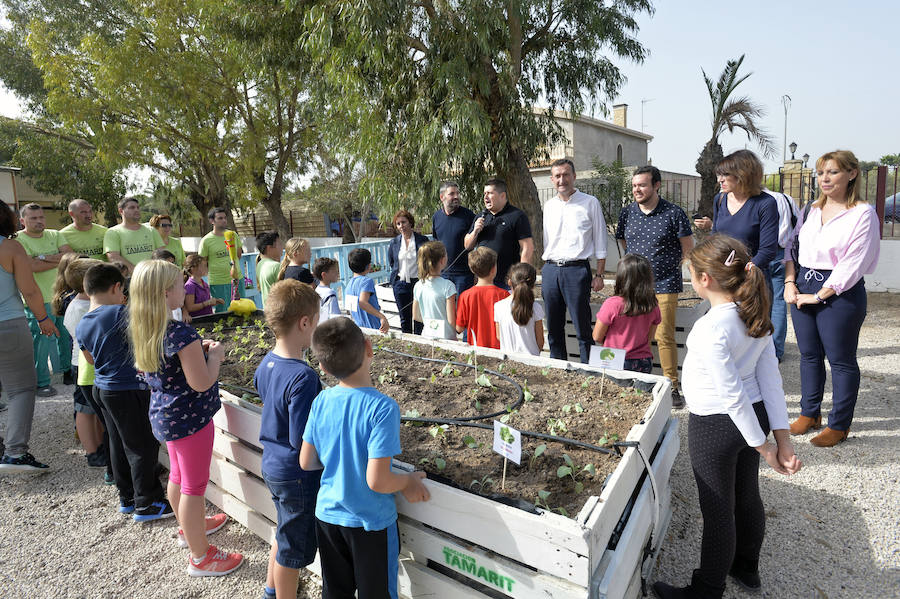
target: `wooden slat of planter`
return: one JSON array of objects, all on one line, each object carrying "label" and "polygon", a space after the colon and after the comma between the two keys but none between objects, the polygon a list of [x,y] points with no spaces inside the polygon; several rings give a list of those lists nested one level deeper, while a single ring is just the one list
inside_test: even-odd
[{"label": "wooden slat of planter", "polygon": [[548,512],[537,515],[481,498],[476,495],[425,479],[425,483],[431,495],[429,502],[409,503],[399,493],[397,497],[398,513],[491,550],[519,562],[582,586],[587,586],[589,574],[588,545],[584,530],[572,519]]},{"label": "wooden slat of planter", "polygon": [[261,449],[263,449],[259,441],[259,433],[261,422],[261,414],[242,407],[237,404],[238,397],[220,388],[220,394],[223,398],[230,399],[231,402],[222,401],[222,407],[215,415],[213,419],[215,426]]},{"label": "wooden slat of planter", "polygon": [[519,599],[543,599],[550,597],[557,599],[586,599],[588,589],[570,583],[564,580],[531,570],[495,553],[486,551],[434,530],[401,516],[400,525],[401,545],[405,551],[409,551],[420,562],[430,559],[473,580]]},{"label": "wooden slat of planter", "polygon": [[214,453],[210,468],[210,480],[230,494],[248,505],[265,516],[273,522],[277,520],[277,514],[271,498],[271,494],[263,481],[251,475],[246,471],[238,466],[227,461]]},{"label": "wooden slat of planter", "polygon": [[412,599],[430,599],[434,598],[447,599],[492,599],[486,595],[459,582],[436,572],[410,559],[401,559],[399,570],[399,592],[401,596]]},{"label": "wooden slat of planter", "polygon": [[262,477],[261,466],[261,460],[262,456],[261,452],[253,449],[242,443],[228,432],[217,428],[213,446],[214,452],[236,463],[257,476]]},{"label": "wooden slat of planter", "polygon": [[[611,534],[619,520],[630,497],[630,493],[612,493],[611,489],[619,488],[634,489],[644,469],[644,464],[634,448],[627,450],[620,466],[614,473],[600,497],[603,502],[592,514],[586,525],[592,532],[590,539],[592,556],[598,561],[606,550]],[[662,489],[667,486],[670,470],[678,451],[677,420],[672,419],[662,446],[652,467]],[[644,481],[649,486],[649,480]]]},{"label": "wooden slat of planter", "polygon": [[266,517],[253,508],[210,481],[207,487],[206,498],[225,512],[233,519],[240,523],[265,541],[271,544],[275,537],[275,522]]}]

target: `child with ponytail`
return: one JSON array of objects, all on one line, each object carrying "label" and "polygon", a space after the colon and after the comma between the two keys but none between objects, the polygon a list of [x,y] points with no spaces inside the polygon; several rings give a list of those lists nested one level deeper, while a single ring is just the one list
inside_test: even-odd
[{"label": "child with ponytail", "polygon": [[413,289],[413,317],[415,321],[425,323],[421,335],[432,338],[456,339],[456,306],[457,294],[455,286],[452,282],[441,277],[441,272],[447,263],[447,253],[443,243],[435,241],[423,244],[418,251],[417,262],[419,278]]},{"label": "child with ponytail", "polygon": [[[692,466],[698,489],[703,526],[700,564],[687,587],[677,588],[659,581],[652,586],[659,598],[722,597],[728,574],[745,590],[760,591],[759,558],[765,530],[765,512],[758,485],[760,455],[777,473],[796,474],[802,466],[790,443],[786,405],[772,337],[769,295],[764,273],[752,263],[744,244],[730,237],[715,233],[698,244],[689,255],[692,284],[697,293],[712,304],[709,312],[695,323],[687,339],[687,353],[683,368],[682,387],[689,414],[688,446]],[[771,429],[776,443],[766,442]]]},{"label": "child with ponytail", "polygon": [[147,260],[136,265],[130,284],[128,332],[136,368],[143,372],[151,391],[149,417],[154,437],[166,444],[170,460],[168,497],[180,525],[177,543],[190,549],[187,571],[190,576],[223,576],[241,565],[244,557],[238,553],[226,553],[209,544],[206,536],[222,527],[228,518],[223,513],[205,519],[205,492],[208,481],[214,434],[212,418],[220,407],[217,379],[225,350],[220,343],[201,339],[192,326],[171,319],[171,310],[183,304],[185,294],[181,272],[174,264],[159,260]]},{"label": "child with ponytail", "polygon": [[545,315],[543,305],[535,303],[534,288],[536,281],[536,269],[529,263],[518,263],[509,268],[507,284],[512,291],[512,295],[495,303],[493,311],[497,335],[500,341],[500,349],[504,351],[539,355],[544,345],[543,319]]},{"label": "child with ponytail", "polygon": [[311,259],[311,247],[309,241],[305,239],[295,237],[288,240],[284,245],[284,255],[278,273],[277,280],[294,279],[310,285],[315,288],[317,284],[310,270],[304,265],[309,263]]}]

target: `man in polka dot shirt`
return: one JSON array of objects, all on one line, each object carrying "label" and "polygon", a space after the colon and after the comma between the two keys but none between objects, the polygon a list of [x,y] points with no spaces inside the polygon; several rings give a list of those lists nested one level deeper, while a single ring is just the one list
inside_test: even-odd
[{"label": "man in polka dot shirt", "polygon": [[693,247],[692,230],[689,220],[682,209],[660,197],[661,173],[655,166],[645,166],[637,169],[632,176],[632,191],[635,202],[623,208],[620,214],[616,231],[616,238],[624,251],[645,256],[652,264],[655,279],[656,293],[663,322],[657,327],[656,338],[663,374],[671,380],[673,407],[680,408],[684,405],[678,386],[677,348],[674,336],[678,294],[683,291],[681,264],[683,258]]}]

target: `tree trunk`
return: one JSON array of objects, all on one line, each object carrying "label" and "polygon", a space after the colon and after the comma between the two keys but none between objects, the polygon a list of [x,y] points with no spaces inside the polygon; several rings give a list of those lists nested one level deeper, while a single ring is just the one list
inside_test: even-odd
[{"label": "tree trunk", "polygon": [[706,143],[697,161],[695,167],[701,178],[701,182],[700,199],[698,209],[699,214],[712,218],[713,212],[713,200],[719,189],[715,169],[718,163],[723,157],[723,152],[721,146],[716,138],[713,138]]},{"label": "tree trunk", "polygon": [[499,172],[500,177],[504,179],[507,185],[508,201],[525,212],[530,222],[535,249],[532,263],[536,268],[542,263],[543,244],[542,235],[543,213],[538,194],[527,163],[521,151],[517,148],[510,148],[507,158],[507,167]]},{"label": "tree trunk", "polygon": [[105,225],[107,228],[114,226],[118,223],[118,217],[117,198],[111,196],[103,199],[102,211],[104,215]]},{"label": "tree trunk", "polygon": [[262,203],[266,209],[272,221],[274,227],[282,240],[286,241],[292,237],[289,221],[285,216],[281,206],[283,191],[283,185],[273,184],[271,191],[268,190],[265,180],[264,175],[260,173],[255,178],[257,188],[263,198]]}]

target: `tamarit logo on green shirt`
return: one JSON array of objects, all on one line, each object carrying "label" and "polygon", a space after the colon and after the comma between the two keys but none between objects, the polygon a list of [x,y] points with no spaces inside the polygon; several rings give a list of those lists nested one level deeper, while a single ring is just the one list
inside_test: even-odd
[{"label": "tamarit logo on green shirt", "polygon": [[461,572],[484,580],[487,584],[495,586],[499,589],[504,591],[511,592],[516,581],[478,564],[477,560],[473,557],[461,552],[445,546],[442,549],[445,559],[447,565]]}]

